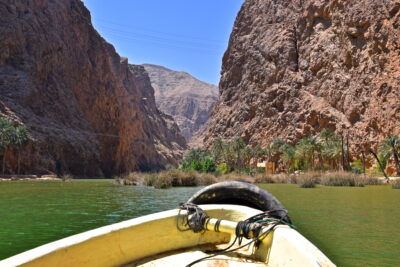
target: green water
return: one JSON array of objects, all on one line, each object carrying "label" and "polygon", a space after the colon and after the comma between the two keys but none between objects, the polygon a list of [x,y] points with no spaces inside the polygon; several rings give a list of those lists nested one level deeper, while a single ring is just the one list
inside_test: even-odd
[{"label": "green water", "polygon": [[[0,182],[0,260],[34,247],[80,232],[143,215],[174,208],[187,199],[200,188],[176,188],[165,190],[137,187],[122,187],[114,185],[108,180],[77,180],[65,183],[56,181],[8,182]],[[313,189],[304,189],[291,185],[260,185],[275,195],[286,206],[299,231],[317,246],[339,266],[400,266],[400,190],[394,190],[387,186],[379,186],[360,188],[332,187],[320,187]]]}]

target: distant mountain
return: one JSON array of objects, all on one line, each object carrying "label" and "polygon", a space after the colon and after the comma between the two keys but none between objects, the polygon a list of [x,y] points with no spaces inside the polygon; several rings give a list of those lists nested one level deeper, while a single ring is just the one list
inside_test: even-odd
[{"label": "distant mountain", "polygon": [[163,112],[172,116],[180,128],[182,134],[189,143],[195,134],[208,120],[211,112],[218,98],[218,88],[217,86],[200,81],[189,74],[185,72],[178,72],[158,65],[144,64],[145,69],[149,74],[152,85],[155,91],[155,95],[157,107]]}]

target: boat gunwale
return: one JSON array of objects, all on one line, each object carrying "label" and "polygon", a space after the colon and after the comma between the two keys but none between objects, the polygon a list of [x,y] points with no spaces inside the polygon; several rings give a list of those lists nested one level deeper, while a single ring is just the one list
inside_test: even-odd
[{"label": "boat gunwale", "polygon": [[[108,240],[113,237],[122,235],[131,228],[140,227],[150,227],[154,223],[156,224],[165,221],[169,221],[168,225],[163,227],[171,227],[178,217],[179,209],[173,209],[139,217],[98,228],[74,235],[43,245],[0,261],[0,267],[5,267],[25,265],[42,266],[37,264],[44,260],[46,263],[46,258],[52,258],[58,260],[69,256],[76,257],[78,248],[82,253],[82,248],[95,244],[103,239]],[[335,266],[316,246],[298,232],[286,225],[278,225],[274,230],[267,238],[263,239],[264,248],[260,250],[262,258],[269,266],[274,266],[280,262],[275,262],[277,258],[286,257],[284,252],[287,248],[283,248],[281,242],[285,244],[290,244],[291,250],[299,259],[306,260],[312,266],[320,267],[323,266]],[[221,219],[226,220],[233,218],[237,221],[242,220],[260,213],[261,211],[247,206],[226,204],[204,204],[206,205],[198,205],[211,216],[216,215]],[[133,260],[124,262],[117,257],[119,263],[114,262],[116,255],[110,254],[108,250],[103,250],[113,243],[103,243],[99,248],[106,253],[100,260],[96,259],[97,265],[92,262],[92,266],[99,266],[122,265],[148,257],[136,255],[136,259],[131,253],[131,249],[126,255],[121,249],[119,243],[114,243],[121,251],[123,258],[128,255]],[[209,231],[199,235],[187,230],[185,236],[182,240],[192,235],[195,238],[190,238],[193,246],[205,244],[204,242],[212,240],[209,237],[213,236],[213,243],[220,244],[228,242],[232,239],[232,234],[224,233],[217,233]],[[87,251],[88,255],[77,261],[79,265],[87,265],[88,261],[97,258],[98,254],[94,254],[93,250]],[[289,266],[297,266],[291,263],[286,261]],[[151,238],[159,238],[162,237],[155,235]],[[97,247],[94,253],[99,253]],[[75,254],[68,251],[75,250]],[[66,254],[60,256],[60,252]],[[273,244],[277,243],[278,248]],[[167,252],[168,248],[163,251]],[[162,242],[160,238],[158,242]]]},{"label": "boat gunwale", "polygon": [[[164,219],[172,217],[178,217],[179,209],[170,210],[154,213],[127,220],[109,225],[90,230],[67,237],[45,244],[21,253],[15,255],[0,261],[0,267],[20,266],[41,258],[71,246],[78,245],[87,241],[104,236],[108,234],[126,229],[150,222]],[[228,210],[237,211],[239,206],[242,213],[253,215],[260,213],[260,211],[246,206],[226,204],[208,204],[206,205],[199,205],[204,211],[217,210]]]}]

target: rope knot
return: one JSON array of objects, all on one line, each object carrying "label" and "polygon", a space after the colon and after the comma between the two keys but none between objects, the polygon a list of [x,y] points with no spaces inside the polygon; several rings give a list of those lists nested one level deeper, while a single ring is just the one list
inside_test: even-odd
[{"label": "rope knot", "polygon": [[[183,231],[191,230],[195,233],[203,232],[206,230],[204,226],[205,226],[207,220],[209,220],[209,217],[201,208],[194,204],[190,203],[185,203],[180,205],[180,208],[178,216],[178,230]],[[182,211],[186,211],[186,214],[184,215],[181,214]],[[179,225],[182,225],[187,228],[181,228]]]}]

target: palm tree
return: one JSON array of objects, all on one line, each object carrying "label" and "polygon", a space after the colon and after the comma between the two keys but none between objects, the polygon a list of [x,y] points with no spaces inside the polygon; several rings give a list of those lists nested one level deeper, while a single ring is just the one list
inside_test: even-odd
[{"label": "palm tree", "polygon": [[269,146],[265,148],[264,151],[265,154],[264,155],[266,156],[267,162],[270,162],[273,155],[273,150],[272,152],[271,146]]},{"label": "palm tree", "polygon": [[329,160],[329,164],[330,164],[332,168],[337,169],[339,165],[338,161],[339,161],[342,154],[342,147],[341,142],[338,136],[335,135],[329,139],[327,143],[324,144],[322,148],[322,156]]},{"label": "palm tree", "polygon": [[235,154],[232,148],[231,143],[232,142],[224,142],[223,149],[223,161],[228,164],[228,165],[232,167],[234,162]]},{"label": "palm tree", "polygon": [[294,169],[295,157],[295,151],[294,147],[288,144],[284,144],[286,145],[281,146],[280,150],[282,154],[281,157],[281,158],[285,164],[288,171],[289,172],[290,172]]},{"label": "palm tree", "polygon": [[212,144],[212,148],[211,150],[215,160],[218,162],[223,158],[225,142],[219,137],[215,139],[214,139]]},{"label": "palm tree", "polygon": [[381,143],[380,148],[380,153],[385,159],[389,159],[393,157],[395,163],[396,171],[397,176],[400,176],[400,165],[399,161],[400,141],[400,137],[396,135],[390,135]]},{"label": "palm tree", "polygon": [[266,150],[265,150],[261,147],[260,146],[256,146],[253,150],[253,155],[255,167],[257,167],[257,162],[258,164],[259,159],[266,155]]},{"label": "palm tree", "polygon": [[14,134],[14,129],[12,122],[10,121],[6,118],[0,118],[0,148],[3,153],[2,173],[4,174],[5,173],[5,169],[6,155],[9,145],[11,144],[12,138]]},{"label": "palm tree", "polygon": [[201,160],[203,157],[204,151],[200,149],[190,149],[185,155],[184,160],[188,162],[197,161],[201,161]]},{"label": "palm tree", "polygon": [[310,156],[311,168],[314,169],[315,155],[315,153],[320,153],[322,149],[322,144],[319,142],[317,137],[313,136],[307,138],[308,140],[308,145]]},{"label": "palm tree", "polygon": [[328,156],[326,152],[326,150],[330,147],[332,140],[336,139],[336,135],[328,129],[326,128],[324,128],[317,136],[318,140],[321,145],[321,150],[318,154],[321,166],[322,167],[324,160],[328,160],[328,161],[331,166],[331,160]]},{"label": "palm tree", "polygon": [[21,147],[28,143],[31,138],[31,136],[26,126],[22,125],[15,128],[14,133],[12,140],[12,144],[16,146],[18,153],[18,167],[17,172],[19,175],[20,171],[20,157]]},{"label": "palm tree", "polygon": [[318,137],[326,143],[327,143],[336,136],[335,135],[333,132],[332,132],[328,130],[330,129],[324,128],[318,135]]},{"label": "palm tree", "polygon": [[243,147],[242,154],[243,160],[245,165],[250,167],[251,169],[250,162],[253,157],[254,153],[252,147],[248,146],[247,145],[244,149]]},{"label": "palm tree", "polygon": [[310,160],[310,148],[309,139],[307,138],[302,138],[298,143],[295,148],[295,157],[301,162],[304,167],[304,168],[308,169],[309,168]]},{"label": "palm tree", "polygon": [[236,161],[236,166],[238,166],[240,170],[241,168],[242,162],[242,156],[241,158],[242,151],[245,147],[246,146],[242,138],[238,136],[236,136],[232,139],[231,143],[231,147],[234,153],[235,153]]},{"label": "palm tree", "polygon": [[385,167],[383,163],[385,162],[381,162],[381,161],[375,152],[371,149],[369,151],[375,158],[378,164],[381,171],[385,177],[386,178],[386,182],[389,183],[390,180],[385,171]]},{"label": "palm tree", "polygon": [[281,148],[284,144],[285,146],[285,141],[279,138],[277,138],[273,140],[268,149],[269,155],[269,160],[267,161],[271,161],[275,162],[276,166],[278,165],[279,158],[281,154]]},{"label": "palm tree", "polygon": [[182,168],[184,169],[191,168],[190,166],[194,164],[195,164],[199,165],[201,161],[203,161],[205,158],[210,156],[210,152],[202,150],[203,149],[192,149],[188,151],[187,151],[182,161]]},{"label": "palm tree", "polygon": [[271,144],[270,148],[273,154],[279,154],[282,152],[280,151],[282,146],[286,144],[282,139],[278,138],[274,140]]}]

